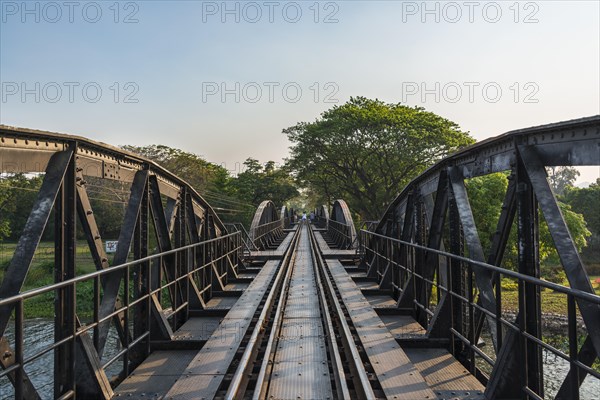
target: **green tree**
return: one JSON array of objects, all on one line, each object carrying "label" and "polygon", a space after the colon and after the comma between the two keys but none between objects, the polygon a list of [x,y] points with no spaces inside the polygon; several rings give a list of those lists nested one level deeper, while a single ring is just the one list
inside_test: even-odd
[{"label": "green tree", "polygon": [[207,161],[195,154],[181,150],[162,145],[152,145],[143,147],[133,146],[123,146],[124,149],[143,156],[152,160],[183,179],[202,194],[206,191],[226,191],[229,180],[229,175],[227,170],[223,167]]},{"label": "green tree", "polygon": [[571,206],[573,211],[582,214],[592,235],[588,239],[588,246],[584,249],[583,254],[588,266],[600,264],[600,177],[587,188],[582,188],[568,187],[562,197],[563,201]]},{"label": "green tree", "polygon": [[590,230],[595,234],[600,234],[600,178],[598,178],[595,183],[593,183],[587,188],[583,188],[567,187],[562,200],[566,203],[570,205],[575,212],[581,213],[584,217]]},{"label": "green tree", "polygon": [[11,232],[10,230],[9,215],[8,211],[10,207],[10,189],[6,179],[0,179],[0,242],[5,238],[9,236]]},{"label": "green tree", "polygon": [[[469,199],[482,246],[485,254],[489,254],[491,243],[501,212],[501,208],[508,185],[508,173],[496,173],[470,179],[466,181]],[[548,227],[540,210],[539,213],[539,254],[543,277],[562,284],[565,276],[561,268],[556,270],[555,266],[559,264],[560,260]],[[566,223],[577,248],[580,252],[587,244],[586,240],[590,235],[583,215],[574,211],[571,206],[560,201],[558,203]],[[516,270],[518,257],[516,220],[513,224],[504,257],[503,265],[507,268]]]},{"label": "green tree", "polygon": [[344,198],[363,219],[377,219],[389,203],[409,181],[441,158],[475,141],[466,133],[461,131],[457,124],[418,107],[413,108],[399,104],[388,104],[378,100],[357,97],[351,99],[345,104],[326,111],[314,122],[302,122],[283,130],[292,144],[288,165],[295,174],[298,180],[315,192],[322,193],[329,198]]},{"label": "green tree", "polygon": [[[96,177],[86,177],[86,188],[90,202],[98,228],[104,240],[118,239],[123,222],[127,203],[129,201],[130,189],[130,184]],[[80,238],[84,238],[83,233],[80,233]]]},{"label": "green tree", "polygon": [[244,164],[245,170],[236,177],[231,177],[225,168],[207,161],[195,154],[161,145],[153,145],[143,147],[131,146],[124,146],[125,149],[134,152],[152,160],[183,179],[198,191],[213,207],[225,222],[249,222],[259,203],[266,199],[272,200],[276,205],[282,205],[288,200],[298,195],[294,182],[286,168],[277,168],[272,160],[262,166],[256,159],[248,158]]},{"label": "green tree", "polygon": [[[42,182],[44,176],[28,176],[24,174],[15,174],[2,178],[2,184],[5,188],[0,190],[4,192],[4,200],[1,204],[2,216],[0,220],[5,228],[9,239],[13,241],[17,240],[20,236],[31,211]],[[53,235],[53,218],[51,218],[46,229],[45,237]]]},{"label": "green tree", "polygon": [[491,246],[491,242],[495,233],[498,221],[500,217],[501,209],[508,184],[507,173],[495,173],[466,180],[465,184],[467,189],[473,215],[478,231],[483,250],[485,254],[489,253]]},{"label": "green tree", "polygon": [[236,222],[249,220],[248,214],[253,211],[253,207],[240,201],[234,194],[234,190],[231,186],[232,178],[227,170],[223,167],[205,160],[201,157],[192,153],[162,145],[152,145],[144,147],[124,146],[125,149],[141,155],[154,161],[171,172],[183,179],[202,195],[216,211],[224,222]]},{"label": "green tree", "polygon": [[299,193],[289,172],[285,167],[277,168],[274,161],[269,161],[263,166],[256,159],[248,158],[244,163],[245,169],[236,178],[232,180],[231,185],[238,198],[251,204],[256,206],[264,200],[271,200],[278,206],[284,205],[289,200],[299,195]]},{"label": "green tree", "polygon": [[580,174],[580,173],[576,168],[568,166],[555,166],[551,167],[546,168],[548,175],[548,180],[555,194],[562,195],[568,187],[572,187],[575,181]]}]

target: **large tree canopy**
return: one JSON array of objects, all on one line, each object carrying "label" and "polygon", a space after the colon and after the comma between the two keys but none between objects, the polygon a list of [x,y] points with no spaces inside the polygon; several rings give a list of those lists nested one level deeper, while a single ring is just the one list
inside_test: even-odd
[{"label": "large tree canopy", "polygon": [[580,173],[576,168],[569,166],[554,166],[546,168],[548,176],[548,180],[555,194],[559,195],[563,195],[566,189],[573,186],[576,180]]},{"label": "large tree canopy", "polygon": [[227,170],[220,166],[210,162],[195,154],[178,149],[162,145],[153,145],[141,147],[140,146],[123,146],[124,149],[134,152],[152,160],[186,180],[189,184],[197,190],[203,192],[207,190],[221,191],[226,188],[229,176]]},{"label": "large tree canopy", "polygon": [[173,172],[193,186],[213,207],[225,222],[241,222],[249,223],[256,208],[263,200],[272,200],[276,205],[280,206],[299,194],[287,168],[277,168],[273,160],[261,165],[258,160],[249,158],[244,162],[245,170],[236,176],[231,176],[227,170],[221,166],[214,164],[193,153],[161,145],[152,145],[143,147],[131,146],[123,146],[128,150],[144,156],[156,162],[167,169]]},{"label": "large tree canopy", "polygon": [[587,188],[567,187],[564,195],[562,198],[563,201],[571,205],[576,212],[583,214],[590,230],[596,235],[600,235],[600,178],[598,178],[595,183],[593,183]]},{"label": "large tree canopy", "polygon": [[285,168],[276,168],[275,164],[272,160],[263,165],[259,163],[256,159],[249,158],[244,162],[245,170],[239,174],[236,178],[231,181],[231,187],[234,193],[238,198],[251,204],[257,206],[265,199],[271,200],[278,206],[285,204],[289,200],[299,194],[289,173]]},{"label": "large tree canopy", "polygon": [[457,124],[419,107],[410,107],[399,104],[388,104],[378,100],[356,97],[323,113],[315,122],[301,122],[283,131],[292,143],[291,154],[288,164],[302,183],[314,192],[322,194],[320,201],[328,201],[338,196],[349,202],[350,207],[365,219],[378,219],[385,208],[410,180],[441,158],[475,141],[466,133],[461,131]]}]

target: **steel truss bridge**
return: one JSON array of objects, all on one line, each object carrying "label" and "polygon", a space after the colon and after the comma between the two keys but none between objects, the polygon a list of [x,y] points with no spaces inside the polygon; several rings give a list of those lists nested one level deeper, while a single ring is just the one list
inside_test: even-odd
[{"label": "steel truss bridge", "polygon": [[[2,174],[22,173],[43,175],[42,184],[0,286],[0,397],[23,399],[101,399],[124,398],[205,399],[220,398],[327,399],[414,399],[597,398],[600,394],[600,298],[595,293],[546,176],[546,167],[600,165],[600,115],[514,131],[478,143],[438,162],[404,188],[378,222],[357,228],[343,199],[316,209],[313,224],[296,222],[292,211],[265,200],[258,208],[249,230],[240,224],[224,224],[204,198],[182,179],[148,160],[115,147],[74,136],[0,126],[0,165]],[[498,172],[507,172],[509,182],[489,253],[482,246],[464,180]],[[127,188],[121,206],[122,220],[115,254],[105,252],[102,224],[92,206],[98,185],[117,193],[116,187]],[[563,286],[540,279],[539,224],[543,215],[570,286]],[[564,297],[568,311],[562,328],[563,346],[543,336],[542,300],[548,291]],[[48,233],[53,239],[53,284],[22,292],[22,286],[33,267],[38,247]],[[501,267],[513,224],[518,246],[517,272]],[[31,329],[28,304],[38,301],[53,311],[54,318],[40,321],[35,331]],[[517,284],[517,311],[509,312],[502,306],[507,294],[500,283],[505,278]],[[563,374],[547,374],[544,358],[550,355],[566,366]],[[96,272],[79,273],[81,240]],[[39,324],[48,334],[41,340]]]}]

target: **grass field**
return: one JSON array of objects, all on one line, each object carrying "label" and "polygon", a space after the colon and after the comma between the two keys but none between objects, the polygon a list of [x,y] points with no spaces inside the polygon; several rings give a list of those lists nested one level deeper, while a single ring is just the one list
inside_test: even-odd
[{"label": "grass field", "polygon": [[[29,271],[20,292],[54,284],[54,242],[41,242],[37,249]],[[24,301],[25,318],[54,317],[54,293],[50,292]],[[77,295],[78,313],[82,319],[93,314],[89,303],[93,295],[93,281],[81,283],[77,285]],[[96,270],[89,248],[86,241],[79,241],[77,245],[76,254],[77,275],[83,275]],[[4,277],[4,273],[12,258],[16,247],[16,243],[4,243],[0,244],[0,282]]]},{"label": "grass field", "polygon": [[[564,294],[555,292],[546,288],[541,294],[542,308],[542,313],[550,313],[554,314],[567,315],[567,296]],[[514,287],[507,288],[503,283],[502,300],[502,305],[504,310],[518,311],[518,288],[516,291]],[[590,280],[594,289],[596,294],[600,295],[600,284],[595,282],[600,278],[600,276],[590,276]]]}]

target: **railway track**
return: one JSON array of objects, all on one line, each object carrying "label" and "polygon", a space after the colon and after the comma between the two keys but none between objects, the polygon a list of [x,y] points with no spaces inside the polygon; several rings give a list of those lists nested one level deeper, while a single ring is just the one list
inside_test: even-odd
[{"label": "railway track", "polygon": [[305,223],[297,229],[284,258],[267,300],[246,340],[243,353],[230,366],[231,379],[224,380],[217,397],[231,399],[289,398],[293,399],[318,398],[323,399],[348,398],[371,399],[383,397],[375,374],[369,373],[369,366],[350,321],[339,297],[331,277],[327,272],[312,231]]}]

